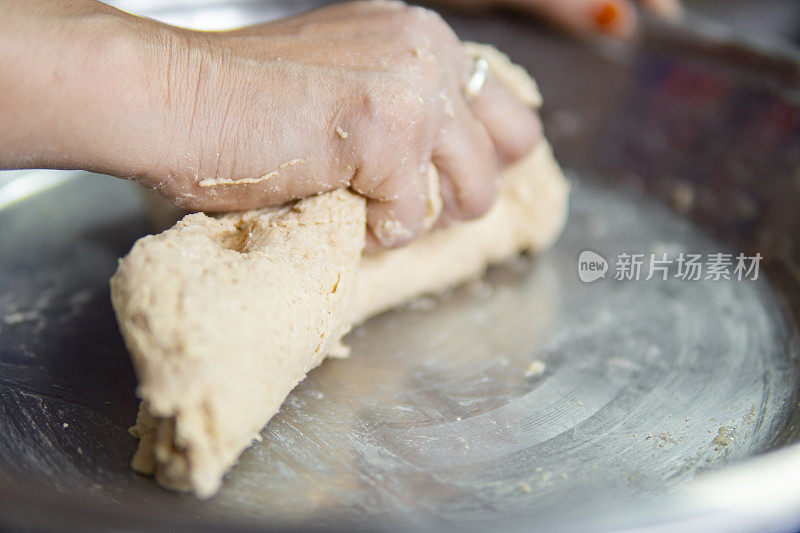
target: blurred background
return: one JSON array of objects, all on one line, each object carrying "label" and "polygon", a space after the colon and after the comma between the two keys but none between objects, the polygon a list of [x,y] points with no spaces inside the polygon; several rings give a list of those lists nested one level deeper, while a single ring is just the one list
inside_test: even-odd
[{"label": "blurred background", "polygon": [[[800,45],[800,0],[683,0],[692,15],[704,19],[709,22],[715,21],[742,31],[752,38],[766,42],[779,43]],[[206,4],[220,4],[219,0],[105,0],[111,4],[130,11],[143,12],[156,9],[160,10],[168,6],[196,6]],[[306,0],[295,0],[298,10],[302,10],[312,5]],[[254,0],[230,0],[231,5],[250,3]],[[414,0],[406,0],[412,3],[427,3]],[[279,0],[275,3],[283,3],[285,8],[286,1]]]},{"label": "blurred background", "polygon": [[794,0],[686,0],[685,3],[689,10],[705,18],[719,21],[749,34],[753,38],[771,41],[788,41],[796,45],[800,45],[800,1]]}]

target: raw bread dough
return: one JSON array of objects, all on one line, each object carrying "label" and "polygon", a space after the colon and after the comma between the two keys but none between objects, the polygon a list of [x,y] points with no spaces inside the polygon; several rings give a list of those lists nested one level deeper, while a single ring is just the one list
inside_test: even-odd
[{"label": "raw bread dough", "polygon": [[[132,466],[139,472],[154,474],[161,485],[207,497],[217,492],[223,476],[276,412],[292,389],[329,354],[342,353],[341,337],[354,325],[420,294],[434,293],[480,275],[489,264],[500,262],[524,250],[539,251],[549,246],[560,233],[566,214],[568,187],[546,141],[502,174],[498,200],[484,217],[430,233],[403,248],[364,256],[366,211],[364,199],[343,189],[284,206],[211,217],[201,213],[188,215],[169,230],[139,240],[121,262],[111,281],[112,302],[139,380],[137,392],[142,401],[134,435],[141,439]],[[539,104],[538,92],[529,77],[493,49],[471,46],[486,57],[498,78],[506,81],[531,105]]]}]

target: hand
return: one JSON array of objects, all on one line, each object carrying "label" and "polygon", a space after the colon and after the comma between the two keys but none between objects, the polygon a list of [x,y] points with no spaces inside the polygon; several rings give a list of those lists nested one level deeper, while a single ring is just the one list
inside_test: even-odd
[{"label": "hand", "polygon": [[438,167],[447,217],[470,218],[483,214],[492,203],[498,160],[509,162],[528,152],[541,136],[537,116],[492,79],[472,102],[466,100],[462,91],[475,65],[453,32],[436,13],[395,2],[355,2],[313,11],[293,18],[225,33],[200,33],[172,30],[164,92],[171,133],[159,167],[143,179],[186,208],[216,211],[271,205],[341,187],[349,187],[368,198],[368,225],[372,235],[384,246],[402,245],[420,233],[427,209],[429,164]]}]

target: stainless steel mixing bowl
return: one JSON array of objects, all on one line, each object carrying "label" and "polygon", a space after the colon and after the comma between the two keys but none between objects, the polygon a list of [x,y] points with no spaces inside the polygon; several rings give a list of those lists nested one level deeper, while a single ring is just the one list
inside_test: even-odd
[{"label": "stainless steel mixing bowl", "polygon": [[[136,415],[135,380],[108,301],[108,279],[118,259],[147,229],[137,192],[130,184],[85,172],[4,172],[0,184],[0,524],[65,529],[127,525],[132,528],[369,528],[626,529],[646,526],[662,530],[788,528],[800,525],[800,450],[797,446],[800,290],[800,63],[791,51],[758,48],[716,28],[694,23],[678,29],[649,24],[639,46],[587,46],[512,16],[447,16],[463,39],[493,43],[536,75],[545,96],[545,129],[573,182],[571,217],[563,238],[549,254],[492,269],[483,281],[375,318],[349,336],[353,357],[327,362],[302,383],[229,475],[220,494],[207,502],[165,491],[127,466],[136,443],[127,432]],[[758,281],[604,280],[583,284],[577,276],[577,257],[586,249],[612,260],[621,252],[759,253],[765,258]],[[122,6],[182,25],[221,28],[259,21],[318,4],[314,2],[130,2]]]}]

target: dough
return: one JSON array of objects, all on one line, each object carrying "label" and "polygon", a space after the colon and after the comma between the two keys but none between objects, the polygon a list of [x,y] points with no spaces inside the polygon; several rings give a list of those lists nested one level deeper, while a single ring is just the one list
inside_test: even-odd
[{"label": "dough", "polygon": [[[339,340],[354,325],[414,297],[434,293],[481,275],[487,266],[526,250],[534,252],[547,248],[560,233],[566,214],[568,187],[546,141],[501,175],[499,199],[484,217],[430,233],[403,248],[364,256],[366,210],[363,198],[342,189],[284,206],[211,217],[201,213],[187,215],[170,230],[140,239],[121,262],[111,281],[112,302],[139,381],[137,392],[142,401],[133,434],[141,440],[132,464],[136,471],[154,475],[161,485],[207,498],[217,492],[223,476],[278,410],[290,391],[329,354],[346,353]],[[496,51],[471,45],[489,59],[492,71],[534,106],[540,100],[531,79]]]}]

